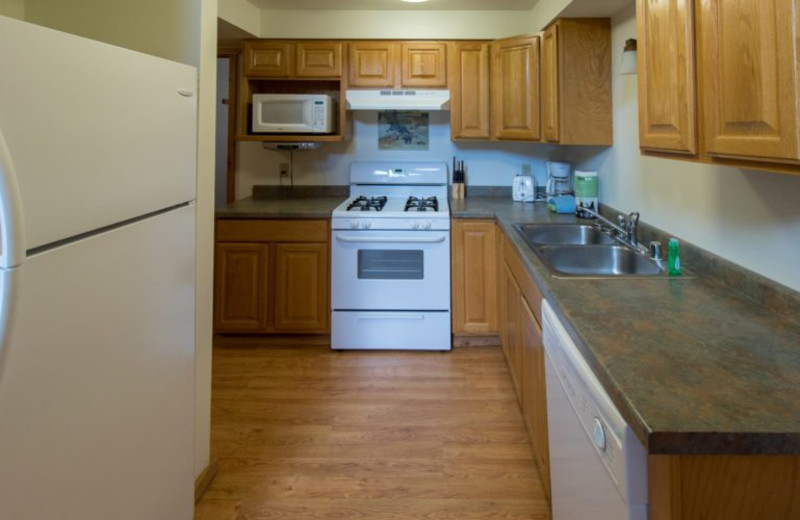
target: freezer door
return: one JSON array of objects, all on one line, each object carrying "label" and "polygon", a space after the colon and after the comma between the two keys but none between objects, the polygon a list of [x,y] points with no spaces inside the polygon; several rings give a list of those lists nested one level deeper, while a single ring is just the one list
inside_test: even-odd
[{"label": "freezer door", "polygon": [[120,518],[150,520],[191,520],[193,508],[194,279],[194,205],[189,206],[30,257],[20,269],[19,293],[12,305],[14,316],[3,377],[0,381],[0,518],[19,520],[63,519],[104,520]]},{"label": "freezer door", "polygon": [[25,214],[27,247],[31,249],[194,199],[195,194],[197,75],[193,67],[0,16],[0,124],[16,166]]}]

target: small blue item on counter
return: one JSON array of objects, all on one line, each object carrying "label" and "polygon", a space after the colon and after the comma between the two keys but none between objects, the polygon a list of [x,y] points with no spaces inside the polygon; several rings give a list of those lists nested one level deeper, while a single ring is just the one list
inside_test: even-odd
[{"label": "small blue item on counter", "polygon": [[548,208],[553,212],[562,214],[575,213],[576,209],[574,196],[570,195],[561,195],[559,196],[550,197],[547,202],[548,204]]},{"label": "small blue item on counter", "polygon": [[668,241],[668,271],[670,276],[680,276],[682,273],[680,255],[679,243],[677,239],[673,237]]}]

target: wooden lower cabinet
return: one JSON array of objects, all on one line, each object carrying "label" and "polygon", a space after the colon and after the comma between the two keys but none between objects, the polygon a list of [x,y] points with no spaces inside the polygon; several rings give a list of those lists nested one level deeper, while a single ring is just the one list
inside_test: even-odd
[{"label": "wooden lower cabinet", "polygon": [[544,347],[543,343],[541,326],[526,300],[521,297],[520,328],[520,335],[522,351],[522,410],[530,435],[535,457],[538,465],[547,496],[550,496],[549,446],[548,437]]},{"label": "wooden lower cabinet", "polygon": [[521,358],[522,351],[520,343],[520,312],[521,294],[519,286],[507,267],[504,272],[504,318],[503,348],[511,376],[518,399],[521,401],[522,391],[522,371],[523,367]]},{"label": "wooden lower cabinet", "polygon": [[268,272],[269,249],[266,244],[224,243],[216,245],[215,276],[215,307],[214,311],[215,327],[218,331],[229,330],[245,332],[267,330],[267,316]]},{"label": "wooden lower cabinet", "polygon": [[222,219],[217,221],[215,273],[214,330],[218,333],[282,333],[324,334],[329,332],[329,222],[325,220],[276,220]]},{"label": "wooden lower cabinet", "polygon": [[462,219],[452,221],[451,234],[452,321],[453,333],[457,335],[496,335],[498,331],[498,305],[496,267],[496,237],[497,231],[495,221]]},{"label": "wooden lower cabinet", "polygon": [[328,286],[328,245],[319,243],[282,243],[275,245],[275,260],[274,327],[276,331],[326,331],[329,312],[327,302]]},{"label": "wooden lower cabinet", "polygon": [[512,244],[505,239],[502,250],[503,265],[502,274],[503,302],[501,314],[503,348],[509,369],[528,430],[536,462],[539,468],[548,501],[550,497],[549,448],[548,439],[546,390],[544,354],[541,325],[541,294],[535,283],[527,273]]},{"label": "wooden lower cabinet", "polygon": [[649,455],[648,460],[648,495],[650,520],[688,520],[692,519],[715,520],[800,520],[800,455]]}]

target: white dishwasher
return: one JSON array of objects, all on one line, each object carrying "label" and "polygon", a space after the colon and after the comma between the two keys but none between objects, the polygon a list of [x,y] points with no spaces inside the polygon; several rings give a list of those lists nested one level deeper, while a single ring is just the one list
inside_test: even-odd
[{"label": "white dishwasher", "polygon": [[542,304],[545,356],[548,423],[553,520],[646,520],[648,516],[647,507],[647,462],[646,451],[615,407],[546,300]]}]

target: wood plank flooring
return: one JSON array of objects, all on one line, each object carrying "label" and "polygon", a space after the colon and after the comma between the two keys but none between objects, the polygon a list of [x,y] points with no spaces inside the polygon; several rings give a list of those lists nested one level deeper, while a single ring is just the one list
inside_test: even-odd
[{"label": "wood plank flooring", "polygon": [[215,348],[213,366],[212,419],[212,458],[219,459],[218,475],[196,507],[195,520],[336,519],[350,520],[549,519],[549,509],[500,347],[458,348],[449,353],[429,352],[332,352],[325,346],[273,347],[235,347]]}]

